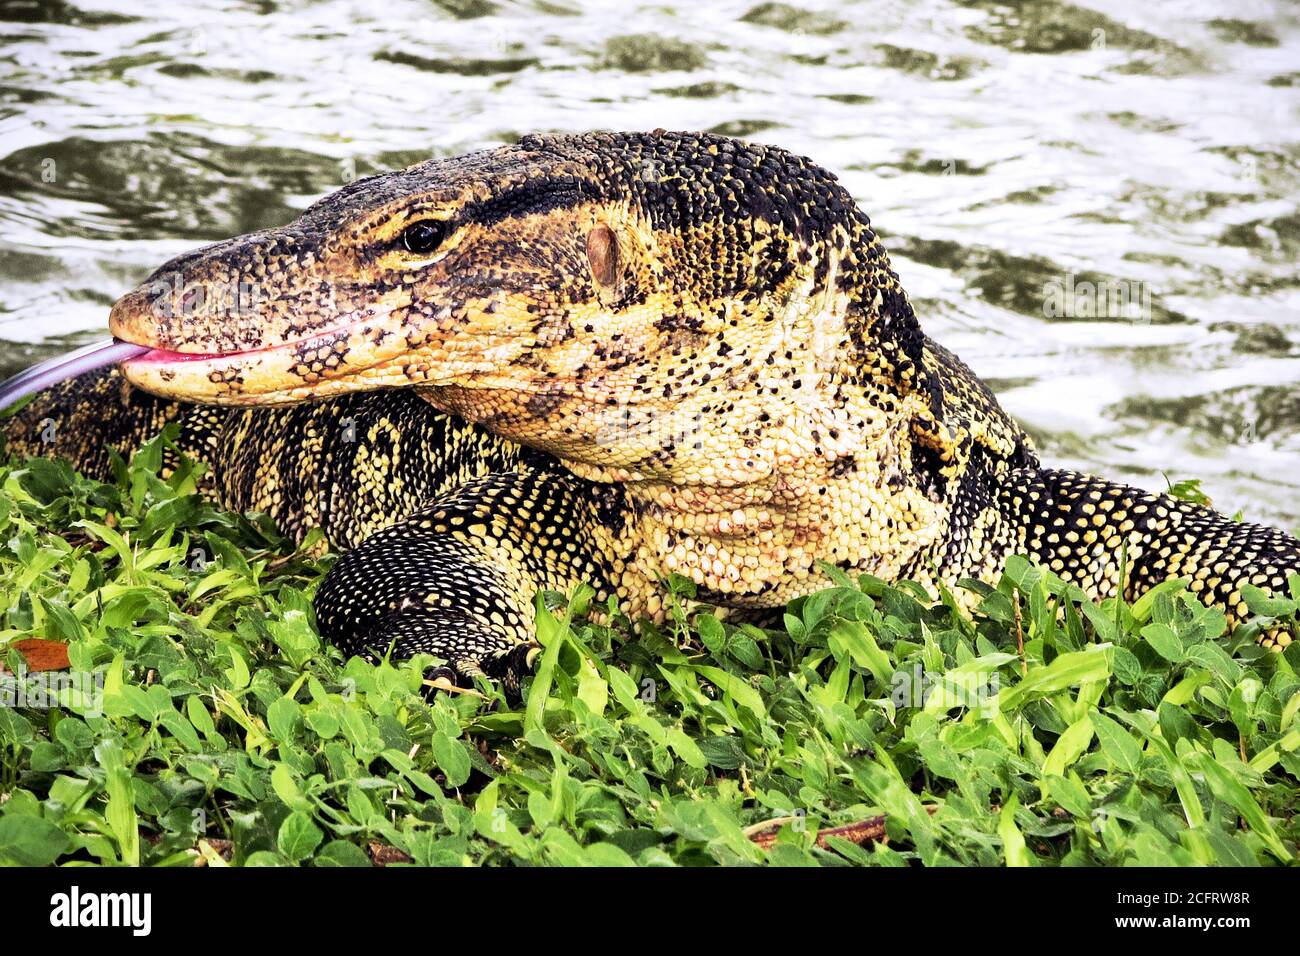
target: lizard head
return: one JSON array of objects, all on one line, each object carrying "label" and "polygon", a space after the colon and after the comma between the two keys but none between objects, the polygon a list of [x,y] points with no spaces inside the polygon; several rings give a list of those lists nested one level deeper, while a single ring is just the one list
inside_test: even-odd
[{"label": "lizard head", "polygon": [[[127,379],[147,392],[182,400],[230,405],[284,404],[379,388],[412,387],[436,406],[481,423],[499,434],[623,478],[651,475],[689,482],[771,472],[782,450],[763,435],[805,411],[814,416],[807,444],[831,460],[837,454],[831,434],[860,427],[826,418],[825,409],[845,405],[831,393],[849,387],[908,392],[920,375],[921,332],[865,216],[829,173],[788,152],[709,135],[660,133],[527,137],[518,144],[358,180],[313,205],[287,226],[222,242],[171,260],[114,305],[109,325],[116,338],[151,350],[121,365]],[[887,414],[887,402],[864,405],[866,416]]]}]

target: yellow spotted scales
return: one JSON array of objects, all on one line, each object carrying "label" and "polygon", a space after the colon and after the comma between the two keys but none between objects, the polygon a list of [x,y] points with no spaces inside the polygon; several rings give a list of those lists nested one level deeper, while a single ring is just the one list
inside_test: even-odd
[{"label": "yellow spotted scales", "polygon": [[[350,651],[428,651],[448,659],[460,676],[483,671],[514,682],[528,662],[534,592],[591,582],[636,615],[663,615],[661,579],[670,571],[695,580],[702,596],[741,615],[777,607],[826,584],[818,563],[931,585],[995,579],[1007,555],[1025,552],[1099,599],[1123,586],[1130,599],[1169,577],[1189,577],[1198,596],[1240,620],[1243,582],[1280,592],[1300,566],[1300,542],[1278,531],[1233,521],[1199,506],[1083,475],[1040,468],[1029,439],[961,360],[926,337],[868,219],[830,173],[792,153],[717,136],[663,133],[525,137],[520,143],[357,181],[317,203],[290,225],[213,245],[169,262],[115,305],[109,324],[117,337],[158,351],[48,390],[6,426],[10,447],[21,453],[62,453],[87,471],[104,472],[108,445],[128,452],[170,419],[181,424],[181,448],[209,464],[208,490],[229,508],[265,510],[295,535],[319,525],[345,554],[324,579],[315,603],[321,634]],[[61,422],[54,444],[40,441],[41,421]]]}]

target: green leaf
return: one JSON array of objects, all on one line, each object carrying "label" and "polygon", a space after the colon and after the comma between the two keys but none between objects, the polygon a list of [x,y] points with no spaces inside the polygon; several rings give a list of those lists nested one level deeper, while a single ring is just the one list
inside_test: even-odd
[{"label": "green leaf", "polygon": [[368,867],[372,866],[370,859],[362,849],[351,843],[341,840],[335,840],[326,844],[321,848],[312,861],[313,865],[319,867]]},{"label": "green leaf", "polygon": [[1023,867],[1032,866],[1033,862],[1023,835],[1015,821],[1015,812],[1020,802],[1014,794],[1004,805],[999,815],[998,834],[1002,841],[1005,864],[1010,867]]},{"label": "green leaf", "polygon": [[70,838],[58,826],[40,817],[8,813],[0,819],[0,857],[7,862],[21,866],[36,867],[48,866],[69,848]]},{"label": "green leaf", "polygon": [[1044,781],[1046,793],[1078,820],[1090,820],[1092,806],[1092,799],[1076,775],[1072,775],[1064,777],[1046,777]]},{"label": "green leaf", "polygon": [[286,858],[294,862],[300,862],[310,856],[323,839],[323,833],[306,812],[294,811],[283,820],[277,833],[277,847]]},{"label": "green leaf", "polygon": [[1092,726],[1095,731],[1102,751],[1116,768],[1127,773],[1136,773],[1141,763],[1141,746],[1123,726],[1097,709],[1093,709],[1090,714]]},{"label": "green leaf", "polygon": [[543,716],[554,678],[560,651],[565,642],[568,629],[568,619],[561,621],[555,618],[546,605],[543,594],[539,592],[535,599],[535,625],[539,642],[543,645],[543,651],[537,663],[536,672],[527,699],[525,714],[525,730],[544,732]]},{"label": "green leaf", "polygon": [[1142,628],[1141,635],[1147,642],[1160,656],[1173,663],[1179,663],[1184,659],[1185,649],[1181,640],[1171,627],[1163,623],[1152,623]]},{"label": "green leaf", "polygon": [[273,737],[279,742],[289,742],[294,739],[301,709],[295,701],[282,697],[273,702],[267,709],[267,723]]},{"label": "green leaf", "polygon": [[1090,718],[1085,716],[1070,726],[1058,739],[1042,765],[1043,776],[1064,776],[1066,769],[1074,764],[1077,759],[1089,748],[1094,732]]},{"label": "green leaf", "polygon": [[1142,673],[1141,665],[1137,658],[1128,648],[1116,646],[1113,650],[1112,668],[1115,676],[1121,683],[1131,686],[1137,683]]},{"label": "green leaf", "polygon": [[305,811],[309,809],[311,805],[299,787],[288,765],[278,762],[273,768],[270,778],[271,785],[277,797],[286,805],[293,809]]},{"label": "green leaf", "polygon": [[854,663],[868,670],[881,687],[890,687],[894,671],[887,654],[882,650],[866,625],[860,621],[840,621],[832,628],[829,637],[831,650],[841,659],[846,651]]},{"label": "green leaf", "polygon": [[1006,714],[1031,701],[1070,687],[1105,679],[1111,676],[1105,649],[1095,646],[1082,651],[1061,654],[1045,667],[1034,667],[1016,686],[1000,691],[996,698],[1000,711]]},{"label": "green leaf", "polygon": [[186,713],[191,724],[202,734],[206,737],[216,736],[216,728],[211,716],[201,700],[196,694],[187,698],[186,703]]},{"label": "green leaf", "polygon": [[625,851],[610,843],[595,843],[585,847],[584,853],[587,865],[602,867],[631,867],[637,865]]},{"label": "green leaf", "polygon": [[1156,601],[1163,596],[1170,596],[1186,589],[1191,579],[1179,578],[1164,581],[1144,593],[1132,606],[1133,618],[1141,624],[1151,620]]},{"label": "green leaf", "polygon": [[739,705],[748,709],[761,719],[767,715],[761,694],[743,678],[714,666],[702,665],[695,665],[693,669],[715,685]]},{"label": "green leaf", "polygon": [[445,776],[449,787],[456,788],[461,786],[468,780],[471,770],[471,762],[464,744],[458,739],[450,737],[440,732],[435,732],[431,739],[431,749],[435,760]]},{"label": "green leaf", "polygon": [[1210,755],[1198,752],[1192,758],[1193,764],[1205,777],[1216,797],[1233,807],[1278,859],[1287,862],[1292,859],[1292,855],[1281,842],[1274,829],[1250,791],[1227,769],[1223,767]]},{"label": "green leaf", "polygon": [[669,744],[682,760],[690,766],[701,769],[709,765],[706,757],[697,745],[684,731],[676,727],[668,727],[667,732],[667,739]]},{"label": "green leaf", "polygon": [[576,697],[586,705],[591,712],[598,715],[603,714],[608,703],[609,691],[608,685],[590,659],[582,657],[579,664],[578,683]]},{"label": "green leaf", "polygon": [[1279,618],[1294,613],[1297,608],[1297,602],[1286,597],[1276,597],[1252,584],[1246,583],[1241,586],[1240,591],[1243,600],[1252,614],[1274,618]]},{"label": "green leaf", "polygon": [[140,859],[139,823],[135,805],[135,797],[132,785],[132,772],[126,765],[121,746],[113,741],[104,741],[95,748],[96,756],[106,775],[107,804],[104,815],[117,842],[121,862],[130,866],[138,866]]}]

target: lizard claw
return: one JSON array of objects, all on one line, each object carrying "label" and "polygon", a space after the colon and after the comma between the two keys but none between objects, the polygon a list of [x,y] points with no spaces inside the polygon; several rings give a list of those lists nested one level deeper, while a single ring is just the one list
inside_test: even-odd
[{"label": "lizard claw", "polygon": [[432,668],[425,673],[423,684],[426,689],[426,695],[439,691],[450,693],[464,693],[473,692],[473,676],[484,676],[500,682],[507,698],[513,702],[521,700],[522,680],[532,669],[542,650],[542,646],[534,641],[520,644],[480,659],[468,659],[456,661],[453,666],[444,665]]},{"label": "lizard claw", "polygon": [[500,680],[508,698],[515,702],[521,698],[523,678],[530,673],[542,649],[540,644],[533,642],[519,644],[484,660],[482,664],[483,672],[492,678]]}]

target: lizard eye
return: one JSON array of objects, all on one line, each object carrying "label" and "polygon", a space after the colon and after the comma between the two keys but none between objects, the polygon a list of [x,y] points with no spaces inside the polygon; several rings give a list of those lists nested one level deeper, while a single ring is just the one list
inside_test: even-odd
[{"label": "lizard eye", "polygon": [[405,249],[416,254],[427,254],[433,252],[445,239],[450,231],[448,222],[440,220],[423,220],[412,224],[405,228],[401,234],[401,242]]}]

